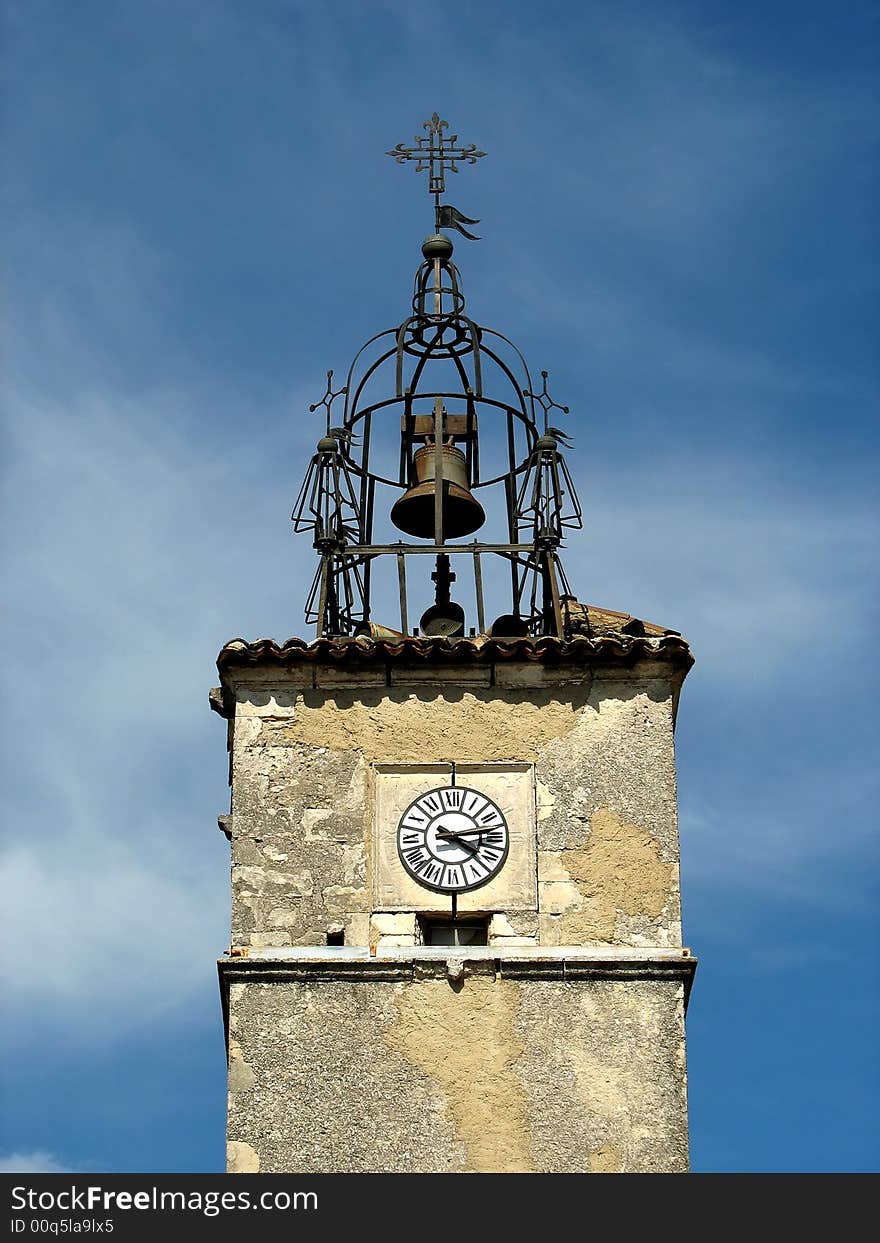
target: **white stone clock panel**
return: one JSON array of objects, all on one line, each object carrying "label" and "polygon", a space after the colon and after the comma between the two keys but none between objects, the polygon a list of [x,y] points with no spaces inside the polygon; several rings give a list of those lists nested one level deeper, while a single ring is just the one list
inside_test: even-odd
[{"label": "white stone clock panel", "polygon": [[[479,888],[457,894],[457,910],[461,913],[537,910],[534,769],[530,764],[484,764],[464,763],[454,765],[455,785],[477,791],[493,802],[503,814],[509,839],[507,857],[497,874]],[[381,911],[449,911],[451,896],[430,890],[413,878],[402,864],[398,850],[398,826],[407,809],[423,794],[452,785],[453,768],[451,764],[413,765],[374,765],[374,812],[372,842],[373,909]]]}]

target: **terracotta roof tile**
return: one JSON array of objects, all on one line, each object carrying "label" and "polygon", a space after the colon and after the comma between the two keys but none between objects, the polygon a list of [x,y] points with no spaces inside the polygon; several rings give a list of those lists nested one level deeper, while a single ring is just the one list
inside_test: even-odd
[{"label": "terracotta roof tile", "polygon": [[237,638],[225,644],[218,656],[217,667],[221,673],[232,668],[261,665],[291,666],[305,662],[331,665],[398,662],[410,664],[523,661],[541,663],[632,663],[637,660],[657,659],[689,667],[694,662],[687,643],[681,635],[654,627],[648,632],[646,623],[642,634],[622,630],[564,640],[553,637],[496,639],[485,636],[452,639],[411,637],[397,639],[353,638],[321,638],[310,642],[294,637],[281,644],[267,638],[250,642]]}]

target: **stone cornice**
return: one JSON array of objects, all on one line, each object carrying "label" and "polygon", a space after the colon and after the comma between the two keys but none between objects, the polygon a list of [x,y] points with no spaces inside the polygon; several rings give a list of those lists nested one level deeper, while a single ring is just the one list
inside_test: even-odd
[{"label": "stone cornice", "polygon": [[506,979],[584,983],[593,980],[622,983],[649,980],[673,980],[683,983],[685,1008],[688,1002],[698,960],[686,949],[639,949],[624,947],[528,949],[504,950],[501,946],[408,950],[371,955],[366,947],[342,947],[330,950],[259,950],[244,956],[229,955],[217,960],[225,1031],[228,1044],[229,989],[233,985],[308,982],[313,984],[341,982],[356,983],[411,983],[429,978],[446,979],[453,983],[474,974]]},{"label": "stone cornice", "polygon": [[628,947],[591,948],[509,949],[493,946],[481,947],[408,950],[372,955],[364,948],[340,949],[318,954],[294,950],[253,952],[245,956],[225,956],[217,961],[223,996],[232,984],[301,981],[341,981],[368,982],[380,980],[404,982],[434,977],[492,975],[507,978],[570,981],[593,979],[613,981],[648,979],[677,979],[685,984],[685,997],[689,994],[698,961],[687,949],[636,949]]},{"label": "stone cornice", "polygon": [[346,681],[365,676],[390,685],[406,680],[409,670],[423,678],[429,670],[442,678],[444,670],[453,682],[469,668],[489,686],[503,678],[510,685],[517,684],[520,669],[529,685],[529,670],[543,669],[555,678],[581,680],[597,669],[630,669],[646,661],[671,674],[679,686],[694,662],[686,639],[673,632],[655,636],[620,633],[595,637],[496,639],[486,636],[453,639],[402,637],[398,640],[365,637],[306,640],[292,638],[281,644],[267,638],[250,643],[238,637],[225,644],[216,660],[222,686],[211,693],[211,707],[225,718],[234,715],[234,687],[281,670],[289,674],[309,670],[310,684],[323,685],[326,676]]}]

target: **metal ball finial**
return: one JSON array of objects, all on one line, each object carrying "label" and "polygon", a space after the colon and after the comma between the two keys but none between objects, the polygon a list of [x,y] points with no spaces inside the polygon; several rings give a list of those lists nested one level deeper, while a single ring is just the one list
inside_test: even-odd
[{"label": "metal ball finial", "polygon": [[452,240],[444,234],[438,232],[426,237],[422,245],[422,253],[425,259],[429,261],[439,259],[443,262],[448,261],[452,256],[454,249]]}]

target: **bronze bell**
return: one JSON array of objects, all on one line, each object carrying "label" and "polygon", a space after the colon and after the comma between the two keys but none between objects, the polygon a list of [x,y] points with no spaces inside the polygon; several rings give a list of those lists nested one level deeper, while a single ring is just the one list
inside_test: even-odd
[{"label": "bronze bell", "polygon": [[[443,445],[441,449],[443,482],[443,539],[457,539],[477,531],[485,523],[485,513],[482,506],[469,490],[464,452],[452,445]],[[435,467],[436,445],[430,444],[418,449],[413,458],[417,483],[396,501],[391,511],[391,521],[401,531],[418,538],[433,539],[435,532]]]}]

